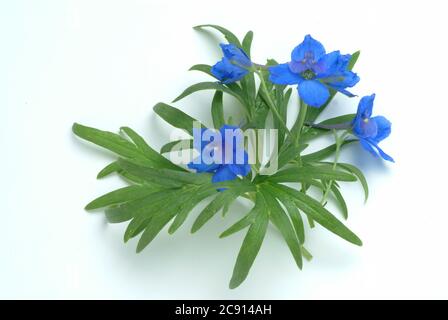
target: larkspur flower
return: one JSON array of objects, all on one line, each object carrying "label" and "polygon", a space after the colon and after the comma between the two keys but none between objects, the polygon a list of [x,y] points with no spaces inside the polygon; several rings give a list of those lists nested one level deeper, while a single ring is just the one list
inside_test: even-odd
[{"label": "larkspur flower", "polygon": [[247,74],[249,73],[248,68],[252,67],[252,63],[249,58],[243,50],[232,44],[220,44],[224,56],[221,61],[215,64],[211,69],[211,73],[221,82],[226,84],[235,82],[243,78]]},{"label": "larkspur flower", "polygon": [[352,122],[352,131],[355,136],[358,137],[362,147],[375,156],[380,155],[383,159],[394,162],[393,158],[384,152],[378,145],[378,143],[390,135],[391,131],[391,122],[382,116],[371,117],[372,114],[373,104],[375,98],[375,94],[363,97],[359,103],[356,116]]},{"label": "larkspur flower", "polygon": [[308,105],[314,107],[320,107],[327,101],[330,95],[329,87],[351,97],[354,96],[345,89],[353,86],[361,80],[356,74],[348,69],[348,67],[351,55],[342,55],[338,50],[327,54],[323,45],[318,41],[307,35],[302,43],[297,46],[292,52],[290,62],[269,67],[270,77],[270,81],[276,84],[287,85],[298,84],[298,92],[301,99]]},{"label": "larkspur flower", "polygon": [[211,181],[215,183],[225,181],[233,180],[240,176],[246,176],[252,170],[248,162],[248,155],[243,146],[243,134],[240,128],[228,125],[224,125],[215,133],[209,129],[194,129],[194,147],[201,153],[200,156],[188,164],[188,168],[196,170],[196,172],[205,172],[214,173]]}]

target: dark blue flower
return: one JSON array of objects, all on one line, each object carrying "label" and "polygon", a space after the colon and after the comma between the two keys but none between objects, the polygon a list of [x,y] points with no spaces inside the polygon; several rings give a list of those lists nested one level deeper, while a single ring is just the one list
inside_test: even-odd
[{"label": "dark blue flower", "polygon": [[248,155],[243,147],[244,137],[241,129],[235,126],[224,125],[216,132],[209,129],[194,129],[194,147],[202,154],[187,165],[188,167],[199,172],[205,172],[214,173],[212,180],[214,183],[236,179],[238,175],[245,176],[252,170],[248,162]]},{"label": "dark blue flower", "polygon": [[224,56],[221,61],[215,64],[211,69],[211,73],[220,81],[225,84],[235,82],[243,78],[247,74],[249,73],[248,68],[252,67],[252,63],[249,58],[243,50],[239,48],[232,44],[220,44],[221,48],[223,52]]},{"label": "dark blue flower", "polygon": [[302,43],[297,46],[292,52],[290,62],[273,66],[269,68],[270,75],[269,80],[275,84],[288,85],[298,84],[298,90],[300,98],[307,104],[313,107],[319,107],[327,101],[330,95],[329,87],[351,97],[354,96],[345,89],[353,86],[361,79],[353,72],[347,69],[351,55],[342,55],[338,50],[327,54],[322,44],[314,39],[308,34]]},{"label": "dark blue flower", "polygon": [[375,156],[380,155],[383,159],[394,162],[393,158],[384,152],[378,145],[378,143],[390,135],[391,131],[391,122],[382,116],[371,117],[372,114],[373,104],[375,97],[375,93],[370,96],[366,96],[361,99],[359,103],[357,113],[355,118],[352,122],[353,134],[358,137],[362,147],[371,153]]}]

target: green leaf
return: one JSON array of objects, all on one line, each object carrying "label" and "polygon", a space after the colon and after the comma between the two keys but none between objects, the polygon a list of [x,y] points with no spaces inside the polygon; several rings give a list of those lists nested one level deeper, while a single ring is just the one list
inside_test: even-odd
[{"label": "green leaf", "polygon": [[188,216],[189,212],[191,212],[197,204],[201,201],[217,192],[214,186],[208,185],[199,190],[192,194],[189,200],[185,202],[185,203],[181,208],[179,212],[176,216],[168,231],[168,233],[172,234],[184,223]]},{"label": "green leaf", "polygon": [[124,241],[125,243],[130,240],[130,239],[135,237],[145,230],[145,229],[149,224],[151,222],[152,216],[148,217],[142,216],[137,216],[132,219],[125,231],[124,237]]},{"label": "green leaf", "polygon": [[301,216],[299,211],[296,206],[292,198],[287,196],[281,192],[277,192],[274,188],[273,194],[282,202],[286,209],[288,213],[299,241],[302,245],[305,241],[305,237],[304,224]]},{"label": "green leaf", "polygon": [[[145,198],[122,205],[124,211],[128,211],[133,213],[134,218],[128,226],[126,230],[124,238],[125,242],[131,238],[136,236],[144,230],[146,233],[145,237],[139,241],[138,252],[140,252],[144,247],[150,243],[153,238],[149,237],[150,233],[157,230],[153,228],[160,226],[160,229],[170,221],[179,210],[194,190],[195,189],[189,189],[185,190],[181,189],[174,189],[172,190],[165,190],[152,194]],[[158,223],[166,217],[167,218],[166,223],[161,226]],[[153,224],[152,230],[146,231]]]},{"label": "green leaf", "polygon": [[176,170],[185,171],[184,169],[176,165],[164,157],[149,146],[142,137],[135,132],[135,131],[128,127],[122,127],[121,129],[134,143],[144,156],[152,162],[154,167],[159,168],[166,168]]},{"label": "green leaf", "polygon": [[223,27],[216,25],[208,24],[204,24],[206,25],[199,25],[194,27],[195,30],[199,30],[205,28],[211,28],[215,29],[223,34],[226,39],[229,43],[235,44],[237,46],[241,48],[242,47],[241,44],[236,36],[231,32],[227,29]]},{"label": "green leaf", "polygon": [[156,169],[144,166],[136,161],[131,161],[120,159],[118,161],[122,169],[131,174],[135,175],[151,184],[155,184],[163,186],[172,188],[181,187],[186,184],[201,184],[209,182],[211,178],[209,174],[202,174],[186,172],[182,172],[174,170],[166,169]]},{"label": "green leaf", "polygon": [[256,102],[256,85],[255,80],[254,73],[250,72],[242,79],[241,80],[242,91],[244,94],[246,102],[247,100],[247,104],[246,109],[248,106],[250,110],[249,113],[251,116],[255,108]]},{"label": "green leaf", "polygon": [[134,217],[128,226],[123,237],[125,242],[141,233],[148,225],[154,214],[161,211],[162,209],[166,208],[167,204],[171,205],[183,197],[183,191],[180,189],[172,189],[153,193],[141,199],[125,203],[114,209],[122,211],[123,216],[127,213],[131,214]]},{"label": "green leaf", "polygon": [[105,177],[109,175],[114,172],[119,172],[117,171],[121,170],[120,166],[119,166],[117,161],[115,161],[109,164],[100,171],[97,176],[97,179],[100,179]]},{"label": "green leaf", "polygon": [[270,215],[270,219],[276,227],[280,232],[285,240],[292,254],[299,269],[302,269],[303,263],[301,250],[301,246],[299,242],[295,232],[288,217],[278,202],[274,197],[272,193],[275,189],[271,188],[267,185],[264,185],[260,190],[266,202]]},{"label": "green leaf", "polygon": [[[193,123],[196,122],[200,123],[199,121],[191,117],[182,111],[176,108],[171,106],[164,103],[159,103],[154,106],[154,110],[160,117],[173,126],[184,130],[193,136]],[[204,126],[201,124],[202,127],[206,127]]]},{"label": "green leaf", "polygon": [[[312,139],[320,137],[327,134],[331,134],[332,130],[313,127],[308,127],[308,129],[304,130],[301,137],[301,141],[304,142],[308,141]],[[325,120],[317,124],[318,125],[333,125],[347,123],[353,120],[356,114],[347,114],[345,115],[339,116]]]},{"label": "green leaf", "polygon": [[357,167],[350,164],[344,163],[338,163],[338,166],[350,172],[356,176],[359,180],[363,188],[365,197],[365,201],[367,201],[369,193],[369,190],[367,181],[364,175],[361,170],[357,168]]},{"label": "green leaf", "polygon": [[[336,144],[334,144],[327,147],[316,152],[310,153],[302,156],[302,161],[305,162],[315,162],[320,161],[327,158],[336,152]],[[348,144],[359,140],[356,139],[346,139],[348,140],[344,140],[341,144],[341,147]]]},{"label": "green leaf", "polygon": [[172,101],[176,102],[195,92],[205,90],[215,90],[224,92],[236,98],[241,104],[245,105],[245,101],[239,93],[232,90],[220,83],[214,82],[202,82],[193,85],[184,90],[177,98]]},{"label": "green leaf", "polygon": [[169,207],[158,213],[153,216],[150,222],[144,230],[143,233],[138,242],[136,252],[138,253],[142,251],[146,246],[150,244],[157,235],[168,223],[175,215],[177,211],[173,206],[169,206]]},{"label": "green leaf", "polygon": [[356,181],[356,177],[346,172],[335,170],[329,165],[324,165],[320,166],[293,167],[277,172],[276,174],[266,177],[265,179],[271,182],[306,182],[313,179],[326,180],[351,181]]},{"label": "green leaf", "polygon": [[107,149],[121,156],[128,158],[141,158],[141,154],[135,145],[130,142],[119,135],[108,131],[104,131],[74,123],[72,129],[75,134],[79,137],[90,142]]},{"label": "green leaf", "polygon": [[222,238],[229,236],[247,227],[252,224],[255,220],[256,216],[260,213],[261,207],[260,200],[256,200],[254,207],[242,218],[236,222],[231,226],[223,232],[221,233],[219,237]]},{"label": "green leaf", "polygon": [[213,98],[211,108],[211,112],[214,126],[216,129],[220,129],[225,123],[223,105],[223,95],[222,91],[216,91]]},{"label": "green leaf", "polygon": [[359,57],[360,53],[360,51],[359,50],[352,54],[352,55],[348,65],[348,70],[352,70],[356,63]]},{"label": "green leaf", "polygon": [[288,144],[282,151],[281,149],[278,159],[278,169],[280,169],[290,162],[290,161],[294,159],[308,146],[307,144],[303,144],[299,145]]},{"label": "green leaf", "polygon": [[188,70],[191,71],[199,71],[211,76],[215,78],[215,77],[211,72],[211,66],[206,64],[197,64],[193,66]]},{"label": "green leaf", "polygon": [[253,33],[252,31],[248,31],[245,36],[242,43],[242,48],[249,58],[250,58],[251,54],[251,47],[253,39]]},{"label": "green leaf", "polygon": [[[269,216],[265,204],[263,204],[260,211],[251,225],[244,239],[235,264],[231,280],[230,279],[229,288],[233,289],[239,286],[246,278],[260,249],[262,243],[266,233],[269,220]],[[261,197],[257,197],[258,202],[264,200],[258,200]]]},{"label": "green leaf", "polygon": [[348,209],[344,198],[340,191],[336,185],[332,185],[331,190],[335,197],[337,203],[339,207],[344,218],[344,219],[348,219]]},{"label": "green leaf", "polygon": [[163,145],[160,151],[161,154],[166,153],[173,151],[175,151],[188,150],[193,149],[193,140],[191,139],[184,139],[180,140],[172,141]]},{"label": "green leaf", "polygon": [[197,231],[208,221],[221,209],[227,204],[229,204],[234,201],[237,197],[246,192],[252,190],[251,188],[238,188],[228,189],[223,191],[216,196],[215,199],[210,202],[199,215],[193,224],[191,231],[193,234]]},{"label": "green leaf", "polygon": [[133,217],[132,213],[131,212],[122,210],[118,207],[119,208],[109,208],[105,211],[105,215],[108,222],[109,223],[121,223],[132,219]]},{"label": "green leaf", "polygon": [[89,210],[97,209],[121,203],[142,198],[158,190],[153,187],[134,185],[124,187],[113,191],[106,194],[97,198],[89,203],[84,209]]},{"label": "green leaf", "polygon": [[325,228],[349,242],[362,247],[362,241],[349,229],[317,201],[307,195],[289,187],[279,184],[272,184],[273,187],[295,199],[295,202],[299,208],[301,210],[315,221]]}]

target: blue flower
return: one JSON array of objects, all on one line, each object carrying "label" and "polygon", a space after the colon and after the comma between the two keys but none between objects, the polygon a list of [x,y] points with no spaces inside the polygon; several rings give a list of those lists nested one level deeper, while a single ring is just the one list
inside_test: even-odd
[{"label": "blue flower", "polygon": [[241,79],[247,74],[249,73],[248,68],[252,67],[252,63],[249,58],[243,50],[239,48],[232,44],[220,44],[221,48],[223,52],[224,56],[221,61],[217,63],[211,68],[211,72],[217,79],[226,84],[230,83],[235,82]]},{"label": "blue flower", "polygon": [[352,97],[354,96],[345,89],[354,86],[361,79],[353,72],[347,69],[351,55],[342,55],[338,50],[327,54],[322,44],[314,39],[308,34],[302,43],[297,46],[292,52],[290,62],[273,66],[269,68],[270,75],[269,80],[275,84],[288,85],[298,84],[298,90],[300,98],[308,105],[315,107],[320,107],[327,101],[330,95],[329,87],[348,96]]},{"label": "blue flower", "polygon": [[394,162],[393,158],[384,152],[378,145],[378,143],[390,135],[391,131],[391,122],[382,116],[371,117],[372,114],[373,104],[375,98],[375,94],[363,97],[359,103],[356,116],[352,122],[353,134],[358,137],[362,147],[375,156],[380,155],[383,159]]},{"label": "blue flower", "polygon": [[241,129],[235,126],[224,125],[216,132],[209,129],[193,129],[194,139],[194,148],[201,152],[200,156],[188,164],[188,168],[196,170],[198,172],[205,172],[214,173],[212,180],[213,183],[232,180],[236,179],[238,175],[245,176],[252,170],[248,162],[248,155],[243,147],[244,137]]}]

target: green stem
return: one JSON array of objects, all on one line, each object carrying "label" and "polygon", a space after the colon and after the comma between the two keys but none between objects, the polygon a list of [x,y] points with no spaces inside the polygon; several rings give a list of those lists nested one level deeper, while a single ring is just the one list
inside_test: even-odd
[{"label": "green stem", "polygon": [[308,108],[307,104],[305,104],[301,99],[300,102],[300,106],[299,113],[297,121],[297,138],[295,142],[297,146],[298,144],[300,136],[301,138],[302,133],[302,129],[305,121]]},{"label": "green stem", "polygon": [[[335,156],[333,163],[333,170],[336,170],[339,159],[341,146],[345,138],[348,134],[348,131],[346,131],[340,136],[337,135],[337,133],[336,129],[333,129],[333,133],[335,138],[336,145]],[[326,187],[324,194],[321,201],[321,204],[324,205],[331,189],[333,185],[334,180],[330,180],[327,186]]]},{"label": "green stem", "polygon": [[[302,131],[306,117],[306,115],[308,107],[301,99],[300,101],[300,107],[298,116],[295,124],[292,131],[293,135],[292,139],[293,139],[295,145],[298,146],[299,144],[300,137],[302,136]],[[298,160],[298,165],[302,167],[302,163],[301,156],[299,153],[297,160]]]},{"label": "green stem", "polygon": [[272,112],[274,116],[278,120],[280,124],[286,132],[290,135],[290,132],[278,111],[273,101],[270,93],[267,87],[266,83],[262,74],[258,71],[256,71],[257,74],[260,80],[261,86],[262,89],[265,94],[268,104],[268,106]]}]

